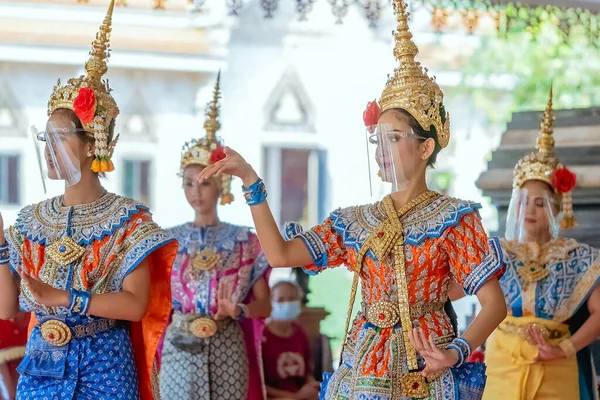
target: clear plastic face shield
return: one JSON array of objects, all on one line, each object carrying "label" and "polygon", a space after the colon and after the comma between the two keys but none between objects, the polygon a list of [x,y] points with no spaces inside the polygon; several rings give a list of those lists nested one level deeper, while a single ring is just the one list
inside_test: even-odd
[{"label": "clear plastic face shield", "polygon": [[406,191],[411,181],[417,178],[419,167],[422,162],[419,150],[419,144],[423,143],[426,139],[415,134],[411,128],[409,132],[396,129],[392,124],[380,124],[366,128],[366,140],[371,196],[373,200],[380,200],[385,196],[395,192]]},{"label": "clear plastic face shield", "polygon": [[67,187],[77,184],[81,178],[81,172],[78,151],[79,140],[76,135],[85,130],[74,127],[62,127],[52,122],[47,122],[46,131],[40,131],[34,125],[31,129],[31,133],[35,148],[45,193],[46,192],[47,180],[64,180]]},{"label": "clear plastic face shield", "polygon": [[560,228],[560,207],[554,195],[549,190],[528,190],[527,188],[513,189],[507,216],[505,236],[507,240],[516,241],[520,243],[535,242],[542,243],[556,239],[558,236]]}]

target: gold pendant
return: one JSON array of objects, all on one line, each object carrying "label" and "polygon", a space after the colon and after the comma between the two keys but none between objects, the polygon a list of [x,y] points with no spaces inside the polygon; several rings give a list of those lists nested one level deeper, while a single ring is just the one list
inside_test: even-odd
[{"label": "gold pendant", "polygon": [[549,273],[544,267],[534,262],[532,262],[518,269],[518,273],[523,280],[530,283],[534,283],[547,277]]},{"label": "gold pendant", "polygon": [[77,244],[74,240],[67,236],[65,236],[55,242],[47,248],[47,253],[50,259],[57,264],[62,266],[71,264],[81,258],[85,253],[85,248]]},{"label": "gold pendant", "polygon": [[220,260],[219,254],[207,249],[203,249],[193,258],[192,262],[192,266],[194,270],[201,271],[209,271],[213,269],[217,264]]},{"label": "gold pendant", "polygon": [[401,381],[402,393],[404,397],[409,398],[427,398],[429,394],[428,387],[425,379],[420,372],[410,372],[401,377]]}]

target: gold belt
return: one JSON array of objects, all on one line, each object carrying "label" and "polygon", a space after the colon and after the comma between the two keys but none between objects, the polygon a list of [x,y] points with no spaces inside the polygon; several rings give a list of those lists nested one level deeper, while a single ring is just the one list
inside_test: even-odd
[{"label": "gold belt", "polygon": [[[395,326],[400,320],[400,311],[398,306],[396,303],[388,301],[381,301],[368,306],[366,312],[366,317],[369,323],[381,328],[387,328]],[[419,303],[410,306],[410,316],[414,319],[419,318],[425,315],[444,310],[444,303],[440,302],[432,302],[428,303]]]},{"label": "gold belt", "polygon": [[516,324],[509,321],[505,321],[497,327],[503,333],[513,336],[517,336],[529,341],[529,336],[527,333],[527,329],[531,327],[542,335],[546,339],[550,340],[554,340],[559,339],[568,334],[568,330],[560,329],[552,329],[538,323]]},{"label": "gold belt", "polygon": [[61,320],[50,319],[40,324],[40,332],[44,341],[54,346],[60,347],[69,343],[74,338],[82,338],[88,336],[93,336],[98,333],[104,332],[112,329],[116,327],[120,324],[119,321],[111,319],[102,319],[90,321],[86,324],[82,325],[78,325],[71,328]]}]

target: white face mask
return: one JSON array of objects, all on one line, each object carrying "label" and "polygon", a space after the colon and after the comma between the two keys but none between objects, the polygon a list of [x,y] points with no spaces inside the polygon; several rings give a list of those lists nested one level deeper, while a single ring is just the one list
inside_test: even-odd
[{"label": "white face mask", "polygon": [[297,301],[285,302],[272,302],[272,309],[271,316],[274,320],[287,321],[292,321],[296,319],[300,315],[302,307],[301,303],[298,299]]}]

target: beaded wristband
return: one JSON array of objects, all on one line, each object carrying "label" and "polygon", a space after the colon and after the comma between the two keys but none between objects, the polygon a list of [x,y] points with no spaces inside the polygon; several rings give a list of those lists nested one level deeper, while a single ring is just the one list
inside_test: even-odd
[{"label": "beaded wristband", "polygon": [[262,179],[258,179],[255,183],[251,185],[247,188],[243,186],[242,188],[243,194],[247,204],[251,206],[259,205],[265,201],[267,197],[267,193],[265,185]]},{"label": "beaded wristband", "polygon": [[460,348],[464,356],[465,361],[469,358],[472,352],[472,349],[470,344],[463,338],[454,338],[453,343],[456,345]]},{"label": "beaded wristband", "polygon": [[87,315],[88,310],[91,296],[91,292],[87,291],[80,291],[72,288],[69,292],[69,298],[70,300],[69,305],[69,309],[76,314],[81,315]]},{"label": "beaded wristband", "polygon": [[4,243],[6,244],[0,245],[0,265],[4,264],[8,264],[10,260],[9,253],[9,248],[8,243]]},{"label": "beaded wristband", "polygon": [[457,354],[458,354],[458,358],[457,362],[452,366],[455,367],[459,367],[465,362],[465,358],[463,353],[460,348],[456,344],[452,343],[448,345],[447,345],[445,349],[448,350],[452,349],[456,350]]}]

